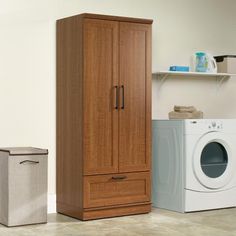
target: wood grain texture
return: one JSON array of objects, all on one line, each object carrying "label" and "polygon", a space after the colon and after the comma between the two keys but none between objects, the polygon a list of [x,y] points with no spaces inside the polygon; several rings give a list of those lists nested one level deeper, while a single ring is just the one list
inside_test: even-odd
[{"label": "wood grain texture", "polygon": [[[101,207],[112,206],[120,204],[150,202],[150,172],[139,172],[137,173],[125,173],[121,175],[120,174],[110,175],[89,176],[84,178],[84,208],[97,207]],[[117,177],[126,177],[123,179],[112,179]]]},{"label": "wood grain texture", "polygon": [[[106,16],[87,14],[82,14],[57,21],[57,165],[57,211],[64,214],[80,219],[91,219],[150,212],[150,168],[151,144],[151,20]],[[115,86],[119,86],[125,85],[125,109],[115,109]],[[111,180],[111,177],[123,175],[127,174],[127,179],[121,180]]]},{"label": "wood grain texture", "polygon": [[118,22],[90,19],[84,19],[84,26],[84,81],[83,89],[84,93],[84,111],[83,115],[84,125],[84,164],[84,174],[99,174],[114,173],[118,172],[118,111],[115,107],[115,88],[118,84]]},{"label": "wood grain texture", "polygon": [[[78,17],[86,19],[87,17],[88,19],[107,20],[111,21],[126,22],[140,23],[145,24],[152,24],[153,20],[151,19],[134,18],[132,17],[117,16],[109,15],[95,14],[89,13],[82,13],[84,14],[75,15],[67,18],[63,18],[66,19]],[[61,20],[63,20],[62,18]]]},{"label": "wood grain texture", "polygon": [[82,38],[82,20],[79,16],[75,18],[70,18],[59,21],[57,21],[57,95],[57,123],[56,162],[56,169],[57,173],[56,184],[57,203],[62,203],[72,205],[78,209],[82,210],[83,200],[82,196],[83,196],[83,145],[83,120],[82,122],[83,106],[82,102],[83,100],[83,73],[82,69],[83,61]]},{"label": "wood grain texture", "polygon": [[83,219],[83,214],[84,210],[79,207],[74,206],[76,205],[72,205],[60,202],[57,202],[57,212],[68,216],[73,217],[77,219]]},{"label": "wood grain texture", "polygon": [[110,217],[122,216],[129,215],[140,214],[149,213],[151,210],[151,204],[149,203],[146,204],[132,205],[121,206],[108,208],[106,209],[92,209],[88,211],[84,211],[83,216],[83,220],[88,220],[105,218]]},{"label": "wood grain texture", "polygon": [[122,172],[137,171],[150,170],[150,130],[151,120],[150,97],[151,91],[150,80],[150,59],[149,57],[151,40],[150,35],[151,26],[147,25],[134,23],[128,23],[120,22],[120,84],[124,86],[124,101],[125,105],[124,109],[121,109],[119,113],[119,171]]}]

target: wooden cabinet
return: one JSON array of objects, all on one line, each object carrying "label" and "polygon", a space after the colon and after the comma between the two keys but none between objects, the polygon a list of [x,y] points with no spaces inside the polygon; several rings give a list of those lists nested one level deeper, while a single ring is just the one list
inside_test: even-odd
[{"label": "wooden cabinet", "polygon": [[91,14],[83,14],[63,19],[57,21],[57,211],[70,216],[85,220],[114,216],[150,212],[150,170],[151,148],[151,28],[152,20],[107,16]]}]

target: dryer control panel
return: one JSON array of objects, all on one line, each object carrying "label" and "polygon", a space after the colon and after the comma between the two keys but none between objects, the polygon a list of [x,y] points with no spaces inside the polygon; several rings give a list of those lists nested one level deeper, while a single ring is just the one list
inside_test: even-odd
[{"label": "dryer control panel", "polygon": [[[232,129],[232,120],[216,119],[197,119],[195,120],[191,119],[187,119],[189,120],[184,120],[184,129],[185,134],[202,134],[213,131],[218,132],[226,131],[226,130],[231,133],[232,132],[233,132],[234,128],[236,125],[236,120],[234,120],[234,126]],[[230,128],[231,125],[231,130]]]},{"label": "dryer control panel", "polygon": [[208,129],[211,130],[222,130],[223,129],[223,125],[221,121],[210,121],[208,124]]}]

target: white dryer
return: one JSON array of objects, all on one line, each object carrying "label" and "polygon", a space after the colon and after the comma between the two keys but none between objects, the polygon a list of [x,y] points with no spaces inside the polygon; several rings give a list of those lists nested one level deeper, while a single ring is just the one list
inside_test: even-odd
[{"label": "white dryer", "polygon": [[202,119],[196,120],[188,119],[186,120],[153,120],[153,161],[152,196],[153,206],[181,212],[186,212],[231,207],[236,206],[236,120],[232,119]]}]

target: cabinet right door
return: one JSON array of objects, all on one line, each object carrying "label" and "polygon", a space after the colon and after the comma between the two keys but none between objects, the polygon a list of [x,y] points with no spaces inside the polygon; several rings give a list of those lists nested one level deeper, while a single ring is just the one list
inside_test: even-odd
[{"label": "cabinet right door", "polygon": [[126,172],[150,170],[151,142],[151,26],[143,24],[120,22],[120,78],[119,82],[120,86],[120,104],[121,108],[119,114],[119,172]]}]

